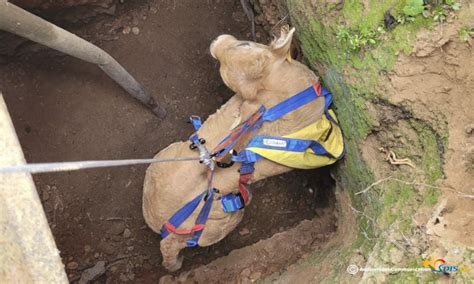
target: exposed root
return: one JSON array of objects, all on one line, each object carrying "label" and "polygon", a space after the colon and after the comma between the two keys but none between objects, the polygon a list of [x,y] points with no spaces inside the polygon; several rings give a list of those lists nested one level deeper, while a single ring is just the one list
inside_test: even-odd
[{"label": "exposed root", "polygon": [[382,152],[387,154],[386,158],[384,159],[387,161],[391,164],[394,165],[407,165],[413,168],[416,168],[412,161],[410,159],[406,158],[401,159],[397,158],[396,154],[391,150],[387,150],[382,147],[379,150]]},{"label": "exposed root", "polygon": [[389,176],[389,177],[382,179],[379,180],[373,183],[369,186],[363,190],[356,193],[355,194],[355,195],[359,195],[365,193],[375,186],[384,182],[387,180],[392,179],[392,176]]},{"label": "exposed root", "polygon": [[363,194],[367,192],[375,186],[380,184],[388,180],[390,180],[409,185],[413,185],[420,186],[437,189],[442,190],[447,190],[457,194],[457,195],[461,197],[470,199],[474,199],[474,195],[466,194],[459,191],[453,188],[449,187],[440,187],[414,181],[410,182],[398,179],[391,176],[384,178],[377,181],[373,183],[363,190],[359,191],[354,194],[357,195]]}]

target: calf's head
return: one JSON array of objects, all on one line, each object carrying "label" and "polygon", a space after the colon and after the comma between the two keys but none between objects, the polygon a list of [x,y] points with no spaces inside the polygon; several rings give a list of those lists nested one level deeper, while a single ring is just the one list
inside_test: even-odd
[{"label": "calf's head", "polygon": [[279,38],[274,39],[269,45],[265,45],[249,41],[241,41],[230,35],[222,35],[216,38],[212,43],[210,47],[211,55],[220,62],[220,74],[225,84],[235,92],[247,100],[256,100],[258,91],[263,88],[262,84],[264,80],[277,65],[282,64],[289,58],[290,46],[295,29],[293,28],[283,27]]}]

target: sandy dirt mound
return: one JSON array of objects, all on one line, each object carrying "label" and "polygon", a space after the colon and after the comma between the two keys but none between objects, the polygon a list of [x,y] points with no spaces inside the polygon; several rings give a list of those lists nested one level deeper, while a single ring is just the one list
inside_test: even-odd
[{"label": "sandy dirt mound", "polygon": [[[447,123],[448,133],[448,142],[445,150],[443,170],[445,178],[440,182],[440,186],[453,189],[444,189],[440,202],[447,201],[442,212],[442,221],[432,225],[429,231],[437,238],[458,241],[470,247],[474,247],[474,237],[472,229],[474,225],[474,214],[471,210],[474,206],[474,173],[473,169],[474,141],[473,125],[474,121],[474,98],[471,93],[474,88],[474,59],[472,46],[467,42],[460,41],[458,34],[461,25],[455,23],[436,26],[433,30],[425,30],[418,33],[413,52],[410,56],[401,55],[393,73],[389,77],[390,82],[389,89],[391,99],[397,104],[405,104],[410,106],[416,116],[434,124],[434,128],[440,127],[435,124]],[[424,218],[432,217],[428,215]]]}]

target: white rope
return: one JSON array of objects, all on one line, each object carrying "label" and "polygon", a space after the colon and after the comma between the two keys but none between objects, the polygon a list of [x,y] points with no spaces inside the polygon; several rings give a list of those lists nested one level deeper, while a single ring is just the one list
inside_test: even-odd
[{"label": "white rope", "polygon": [[180,157],[176,158],[154,159],[136,159],[114,160],[106,160],[84,161],[65,162],[45,163],[36,163],[19,165],[0,167],[0,174],[17,173],[32,173],[30,174],[39,173],[55,172],[68,171],[72,171],[85,169],[107,167],[131,165],[146,164],[169,162],[188,161],[197,161],[201,159],[198,157]]}]

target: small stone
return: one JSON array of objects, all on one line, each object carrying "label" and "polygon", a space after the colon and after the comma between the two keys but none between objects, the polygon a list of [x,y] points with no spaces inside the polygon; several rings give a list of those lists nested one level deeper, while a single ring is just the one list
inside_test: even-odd
[{"label": "small stone", "polygon": [[112,266],[110,269],[111,272],[114,273],[118,270],[118,267],[116,266]]},{"label": "small stone", "polygon": [[127,250],[131,252],[132,251],[134,250],[134,246],[130,246],[126,248],[128,249]]},{"label": "small stone", "polygon": [[94,266],[90,268],[85,270],[82,274],[80,279],[78,283],[81,284],[89,283],[105,273],[106,270],[105,265],[105,261],[98,261]]},{"label": "small stone", "polygon": [[241,236],[248,235],[250,232],[250,230],[246,228],[242,228],[239,232],[239,233]]},{"label": "small stone", "polygon": [[84,247],[84,251],[87,253],[91,251],[91,247],[89,245],[85,245]]},{"label": "small stone", "polygon": [[100,243],[98,248],[104,252],[109,255],[113,255],[116,249],[115,248],[111,243],[106,242],[104,243]]},{"label": "small stone", "polygon": [[67,267],[68,270],[76,270],[78,267],[79,266],[77,262],[71,261],[73,262],[69,262],[66,267]]},{"label": "small stone", "polygon": [[473,134],[474,132],[474,124],[468,124],[470,125],[466,125],[465,128],[465,133],[469,135]]},{"label": "small stone", "polygon": [[123,238],[130,238],[131,234],[131,231],[127,228],[126,228],[123,233]]},{"label": "small stone", "polygon": [[137,27],[133,27],[131,30],[134,35],[138,35],[140,32],[139,28]]},{"label": "small stone", "polygon": [[99,253],[95,253],[94,256],[95,258],[99,258],[100,254]]},{"label": "small stone", "polygon": [[42,195],[43,202],[44,201],[45,201],[49,200],[50,196],[50,194],[46,191],[44,191]]},{"label": "small stone", "polygon": [[121,221],[117,222],[112,223],[111,227],[109,228],[108,233],[112,235],[119,235],[123,233],[125,229],[125,223]]},{"label": "small stone", "polygon": [[250,268],[245,268],[240,274],[241,276],[246,277],[250,276],[251,272]]},{"label": "small stone", "polygon": [[124,2],[125,4],[125,0],[119,0],[119,3],[123,4]]},{"label": "small stone", "polygon": [[122,282],[128,282],[129,280],[129,279],[126,275],[122,274],[121,273],[120,277],[119,277]]},{"label": "small stone", "polygon": [[53,206],[51,202],[49,201],[48,201],[43,204],[44,210],[45,212],[49,213],[53,211]]},{"label": "small stone", "polygon": [[132,30],[131,27],[127,27],[129,26],[125,27],[124,28],[122,31],[123,34],[130,34],[131,30]]},{"label": "small stone", "polygon": [[156,14],[158,11],[159,10],[155,7],[150,7],[150,11],[152,14]]},{"label": "small stone", "polygon": [[261,272],[255,271],[257,272],[253,272],[250,276],[250,278],[253,282],[254,281],[260,278],[262,274]]}]

